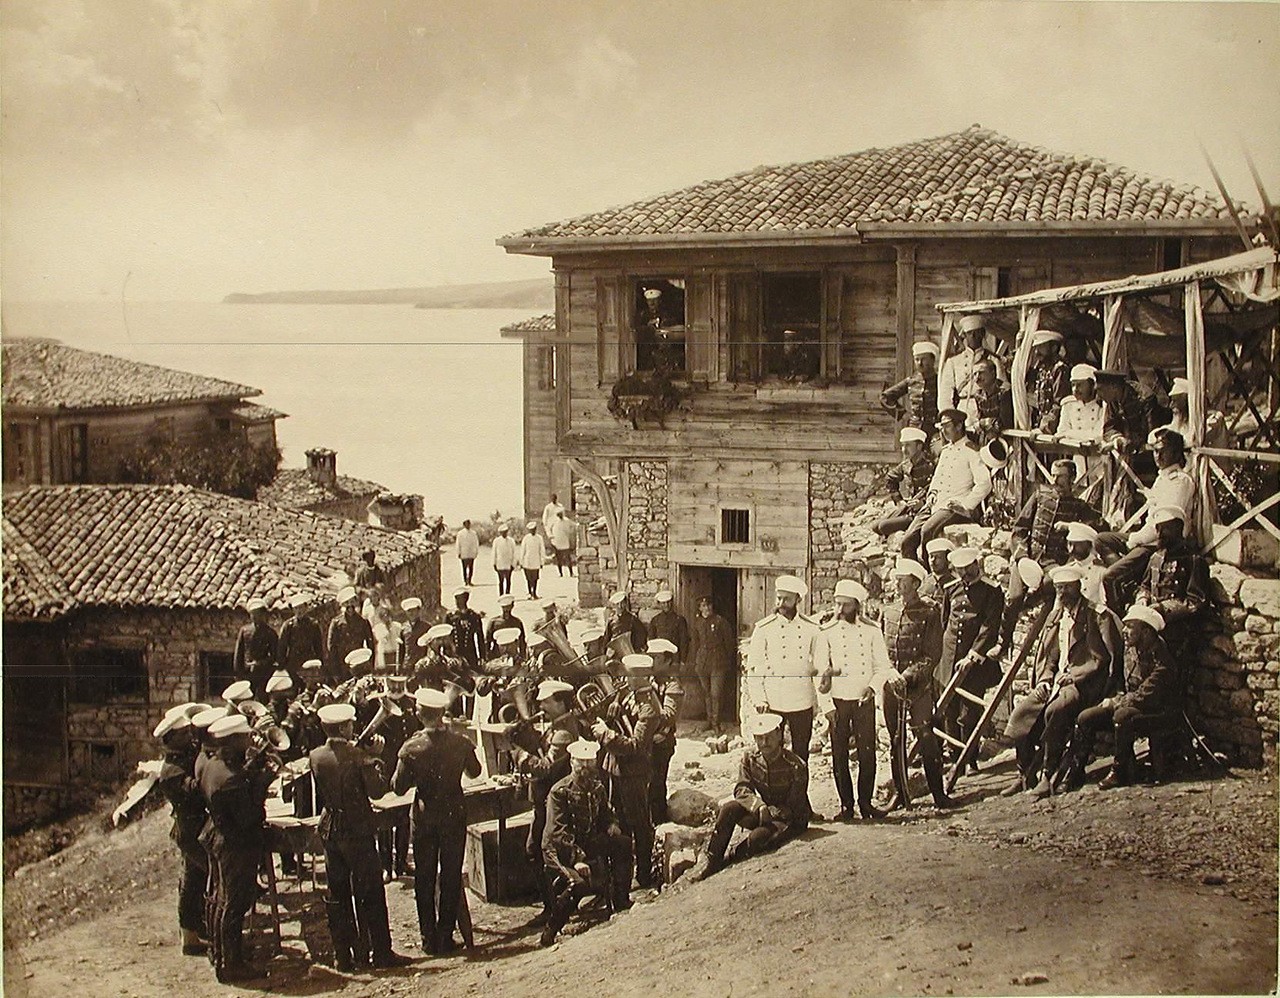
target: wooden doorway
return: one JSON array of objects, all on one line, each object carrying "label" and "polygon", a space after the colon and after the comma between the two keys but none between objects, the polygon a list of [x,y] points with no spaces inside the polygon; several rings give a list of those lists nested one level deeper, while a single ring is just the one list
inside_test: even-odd
[{"label": "wooden doorway", "polygon": [[[711,599],[713,611],[726,619],[732,634],[740,637],[740,571],[732,568],[680,565],[677,601],[677,611],[691,622],[697,617],[699,600],[705,596]],[[685,698],[683,716],[691,718],[706,718],[705,705],[699,685],[690,677],[685,686]],[[737,704],[738,698],[739,676],[731,676],[724,695],[726,704]]]}]

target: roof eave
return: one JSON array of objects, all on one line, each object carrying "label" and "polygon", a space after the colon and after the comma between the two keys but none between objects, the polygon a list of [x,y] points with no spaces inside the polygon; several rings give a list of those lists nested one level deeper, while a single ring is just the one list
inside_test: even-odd
[{"label": "roof eave", "polygon": [[757,230],[742,232],[705,232],[586,237],[541,237],[511,236],[498,239],[495,243],[513,254],[546,256],[563,253],[575,253],[617,249],[654,249],[733,246],[737,247],[770,246],[782,243],[789,245],[855,245],[862,241],[859,227],[845,227],[837,229],[780,230]]},{"label": "roof eave", "polygon": [[861,223],[859,228],[867,241],[907,237],[959,238],[995,235],[1033,237],[1049,234],[1086,234],[1090,236],[1163,235],[1191,236],[1198,235],[1233,235],[1236,229],[1229,219],[1166,219],[980,222],[976,223],[905,222]]},{"label": "roof eave", "polygon": [[263,394],[262,389],[250,388],[244,394],[181,398],[169,400],[116,405],[98,404],[87,406],[72,406],[60,404],[55,406],[33,406],[4,401],[3,405],[8,414],[27,416],[54,416],[72,414],[83,414],[87,415],[106,414],[189,405],[235,404]]}]

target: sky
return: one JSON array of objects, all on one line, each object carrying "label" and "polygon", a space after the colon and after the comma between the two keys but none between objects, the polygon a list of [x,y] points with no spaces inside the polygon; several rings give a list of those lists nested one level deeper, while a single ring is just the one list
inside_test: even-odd
[{"label": "sky", "polygon": [[767,164],[801,161],[957,131],[975,123],[1048,149],[1096,155],[1159,177],[1213,185],[1196,141],[1209,147],[1234,197],[1259,203],[1240,148],[1246,142],[1274,199],[1280,192],[1280,3],[916,2],[665,2],[281,0],[0,0],[0,171],[0,289],[9,299],[217,300],[231,291],[409,286],[535,277],[548,272],[548,260],[507,255],[493,241],[504,234]]}]

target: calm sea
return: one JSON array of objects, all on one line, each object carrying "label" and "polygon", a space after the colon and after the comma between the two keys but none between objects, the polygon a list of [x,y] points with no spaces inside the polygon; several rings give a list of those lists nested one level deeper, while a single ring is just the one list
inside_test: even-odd
[{"label": "calm sea", "polygon": [[337,451],[339,473],[377,481],[395,492],[423,494],[427,511],[442,513],[452,525],[467,517],[485,517],[495,509],[520,516],[522,503],[521,349],[519,341],[500,339],[500,327],[530,316],[531,311],[418,309],[397,305],[237,305],[202,303],[3,303],[3,333],[7,336],[48,336],[71,345],[233,381],[262,389],[257,401],[290,414],[276,424],[286,466],[304,466],[306,449],[321,446]]}]

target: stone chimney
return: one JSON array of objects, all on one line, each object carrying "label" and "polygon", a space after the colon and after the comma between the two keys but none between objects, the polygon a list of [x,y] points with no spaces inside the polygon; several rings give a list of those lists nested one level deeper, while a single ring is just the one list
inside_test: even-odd
[{"label": "stone chimney", "polygon": [[329,488],[335,488],[337,476],[336,471],[336,452],[325,448],[315,448],[306,451],[308,477],[315,484]]},{"label": "stone chimney", "polygon": [[396,495],[389,493],[383,493],[376,497],[367,507],[369,524],[399,530],[412,530],[417,528],[423,519],[423,500],[421,495]]}]

